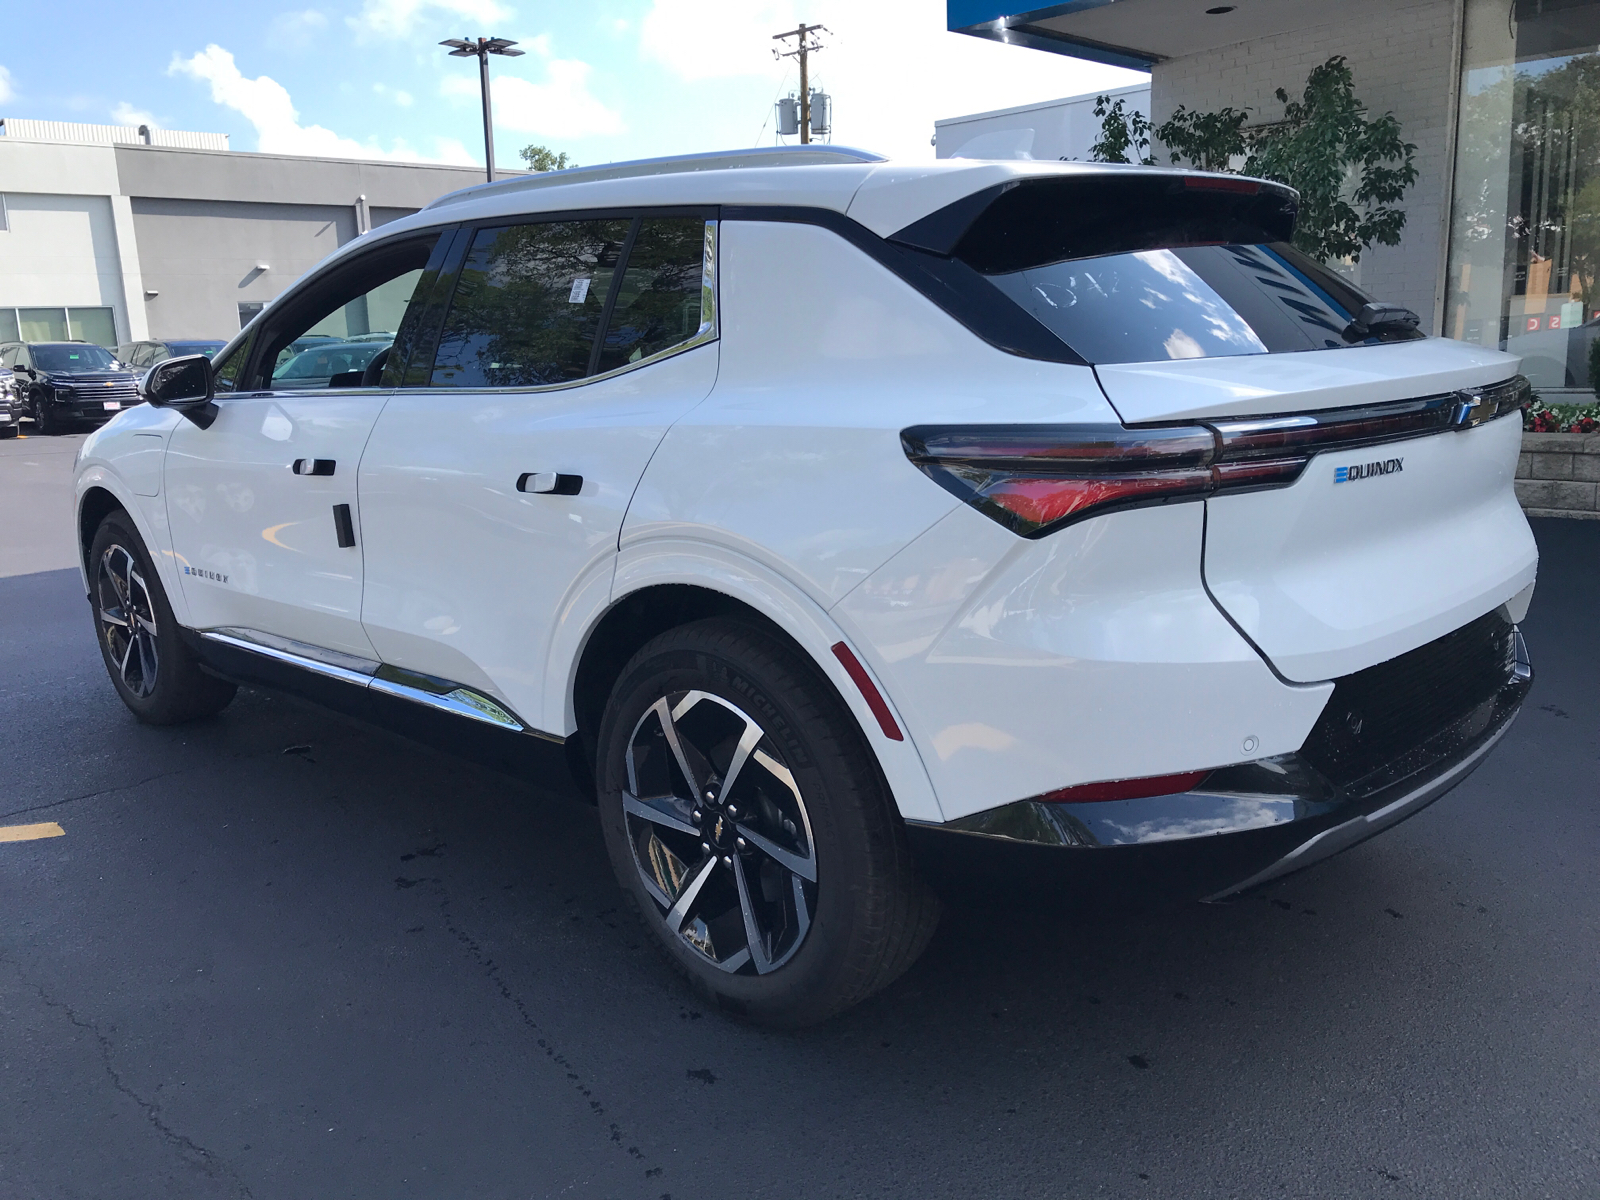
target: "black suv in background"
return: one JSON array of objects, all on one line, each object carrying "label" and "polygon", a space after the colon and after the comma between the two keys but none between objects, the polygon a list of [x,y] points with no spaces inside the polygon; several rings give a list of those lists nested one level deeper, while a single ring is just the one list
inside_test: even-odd
[{"label": "black suv in background", "polygon": [[0,365],[12,370],[14,402],[21,400],[21,412],[33,418],[36,433],[59,433],[75,422],[103,423],[123,408],[140,402],[137,375],[123,366],[105,347],[85,342],[0,343]]},{"label": "black suv in background", "polygon": [[174,340],[148,340],[126,343],[118,346],[113,353],[119,361],[141,373],[157,363],[168,358],[199,354],[210,358],[226,344],[223,340],[199,339],[178,339]]}]

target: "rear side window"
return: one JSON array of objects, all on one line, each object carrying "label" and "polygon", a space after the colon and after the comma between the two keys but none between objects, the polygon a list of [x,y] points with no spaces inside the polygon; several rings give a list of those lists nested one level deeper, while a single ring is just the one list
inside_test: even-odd
[{"label": "rear side window", "polygon": [[704,296],[709,250],[706,221],[696,218],[644,218],[629,250],[595,369],[602,373],[651,356],[695,336],[709,318]]},{"label": "rear side window", "polygon": [[1131,173],[1125,177],[1088,176],[1026,183],[998,196],[964,231],[952,255],[970,266],[1089,363],[1121,363],[1318,350],[1423,336],[1413,331],[1346,339],[1345,331],[1370,297],[1289,244],[1295,212],[1291,193],[1247,180]]},{"label": "rear side window", "polygon": [[432,386],[479,387],[536,386],[574,381],[587,375],[606,302],[632,223],[628,218],[583,221],[547,222],[481,229],[474,236],[445,321],[430,380]]}]

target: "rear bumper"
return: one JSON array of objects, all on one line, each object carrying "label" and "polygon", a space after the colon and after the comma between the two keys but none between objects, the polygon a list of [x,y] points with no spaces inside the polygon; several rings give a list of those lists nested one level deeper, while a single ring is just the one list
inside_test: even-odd
[{"label": "rear bumper", "polygon": [[1121,801],[1070,804],[1021,801],[940,825],[907,825],[919,861],[936,882],[1058,888],[1101,896],[1224,899],[1323,860],[1394,825],[1435,801],[1471,774],[1510,727],[1532,684],[1532,671],[1521,635],[1513,629],[1514,661],[1495,691],[1356,778],[1335,780],[1313,763],[1315,734],[1303,750],[1213,772],[1198,789],[1180,794]]}]

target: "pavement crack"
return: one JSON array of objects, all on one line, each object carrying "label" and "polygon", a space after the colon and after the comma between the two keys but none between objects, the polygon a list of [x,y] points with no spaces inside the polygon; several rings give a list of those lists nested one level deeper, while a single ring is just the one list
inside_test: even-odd
[{"label": "pavement crack", "polygon": [[46,810],[81,801],[89,800],[123,791],[133,790],[155,781],[187,773],[198,768],[192,767],[185,767],[163,772],[129,783],[125,783],[76,796],[69,797],[0,814],[0,820]]},{"label": "pavement crack", "polygon": [[[478,941],[459,924],[452,913],[450,895],[439,878],[426,880],[436,887],[439,897],[439,908],[445,927],[474,960],[502,997],[514,1007],[521,1021],[534,1035],[537,1044],[551,1062],[563,1070],[570,1085],[584,1099],[591,1115],[605,1118],[607,1110],[602,1102],[594,1098],[592,1091],[567,1057],[558,1050],[549,1035],[535,1019],[526,1002],[510,986],[502,974],[499,963],[489,956]],[[623,1131],[617,1123],[608,1121],[608,1136],[613,1144],[623,1145]],[[646,1156],[635,1146],[629,1146],[626,1152],[635,1159],[645,1160]]]},{"label": "pavement crack", "polygon": [[75,1027],[88,1033],[95,1039],[105,1073],[114,1090],[129,1099],[142,1112],[153,1128],[189,1162],[200,1167],[209,1177],[216,1178],[220,1172],[228,1177],[246,1200],[254,1200],[252,1191],[240,1178],[234,1169],[207,1149],[171,1127],[162,1117],[160,1106],[144,1098],[123,1080],[113,1061],[111,1040],[96,1023],[81,1017],[71,1005],[50,995],[43,986],[32,981],[15,961],[0,959],[10,965],[23,985],[33,991],[47,1008],[58,1011]]}]

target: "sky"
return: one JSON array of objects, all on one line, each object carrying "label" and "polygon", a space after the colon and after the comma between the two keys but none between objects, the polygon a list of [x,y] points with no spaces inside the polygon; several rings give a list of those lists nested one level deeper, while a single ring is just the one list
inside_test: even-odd
[{"label": "sky", "polygon": [[483,152],[477,60],[451,58],[437,43],[448,37],[498,36],[516,40],[524,57],[492,59],[497,163],[515,167],[519,148],[540,143],[583,164],[775,144],[773,101],[798,87],[794,59],[774,60],[772,35],[804,21],[825,24],[824,50],[812,58],[812,83],[834,97],[834,141],[899,158],[928,159],[935,119],[1124,86],[1146,79],[1132,72],[946,31],[944,0],[568,0],[346,0],[302,6],[223,1],[58,2],[13,5],[0,51],[0,116],[228,133],[234,150],[482,165]]}]

